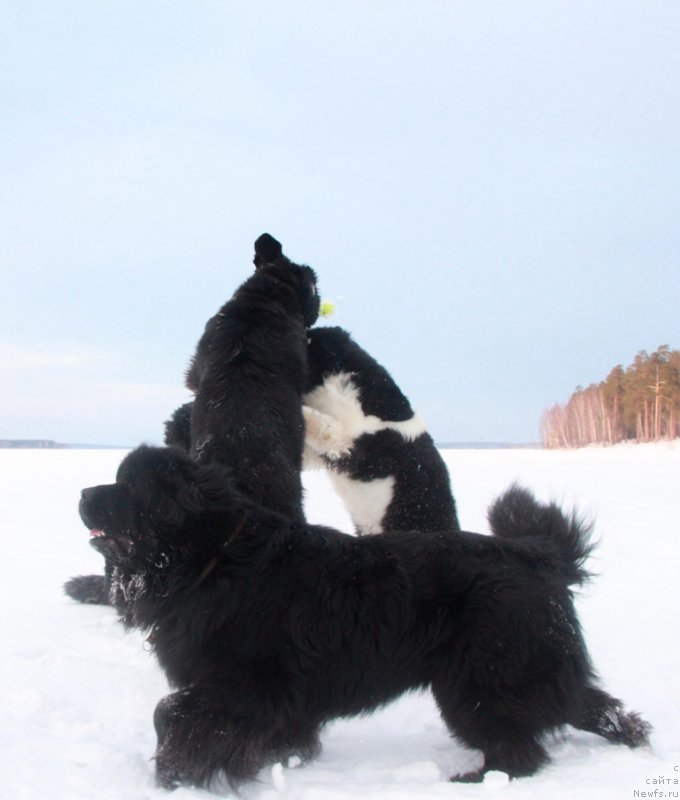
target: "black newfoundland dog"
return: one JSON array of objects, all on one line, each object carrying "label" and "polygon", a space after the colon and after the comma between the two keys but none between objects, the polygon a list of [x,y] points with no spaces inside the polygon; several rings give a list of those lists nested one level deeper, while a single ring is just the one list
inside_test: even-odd
[{"label": "black newfoundland dog", "polygon": [[126,625],[151,632],[148,639],[176,692],[159,701],[154,720],[157,734],[156,769],[158,784],[171,788],[183,783],[204,786],[223,776],[233,784],[254,778],[263,766],[297,755],[307,760],[319,752],[319,732],[330,719],[369,712],[408,690],[430,686],[448,729],[462,742],[485,753],[481,771],[454,777],[463,781],[480,781],[487,770],[501,770],[513,777],[531,775],[549,760],[542,739],[565,723],[632,747],[646,744],[650,726],[599,688],[580,630],[569,587],[588,577],[582,566],[589,550],[585,528],[554,506],[539,505],[528,492],[514,487],[498,500],[489,514],[493,537],[457,531],[432,533],[393,532],[360,538],[296,521],[262,508],[237,492],[223,466],[199,463],[177,449],[142,447],[129,454],[120,465],[115,484],[91,487],[82,491],[80,511],[94,547],[129,576],[116,604]]},{"label": "black newfoundland dog", "polygon": [[232,472],[238,489],[249,498],[292,519],[303,520],[301,471],[304,440],[302,396],[307,384],[307,328],[317,320],[320,306],[316,275],[310,267],[293,263],[283,255],[280,243],[268,234],[262,234],[255,243],[255,272],[207,324],[187,372],[186,385],[195,395],[190,414],[190,453],[198,462],[225,464]]},{"label": "black newfoundland dog", "polygon": [[410,530],[431,531],[460,528],[447,467],[430,434],[391,375],[344,330],[338,327],[321,327],[308,331],[309,382],[303,399],[306,430],[304,463],[306,468],[325,467],[359,534],[378,533],[388,530]]}]

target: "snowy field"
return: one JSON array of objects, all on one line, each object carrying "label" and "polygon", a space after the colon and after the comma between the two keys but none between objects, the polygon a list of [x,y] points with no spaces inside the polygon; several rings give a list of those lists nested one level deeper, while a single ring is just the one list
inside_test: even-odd
[{"label": "snowy field", "polygon": [[[655,727],[652,750],[631,751],[569,728],[549,746],[554,762],[536,776],[507,783],[494,774],[482,785],[450,784],[448,776],[478,765],[478,757],[450,740],[429,694],[412,694],[370,717],[339,721],[326,728],[321,758],[302,768],[267,768],[257,782],[241,789],[243,800],[366,800],[440,800],[444,798],[589,798],[680,797],[680,629],[680,443],[564,452],[529,450],[445,451],[464,528],[486,531],[485,511],[491,499],[515,479],[536,491],[541,499],[554,499],[592,515],[600,545],[590,565],[599,576],[578,598],[578,607],[594,660],[609,691],[643,714]],[[3,623],[0,693],[0,798],[54,800],[150,800],[169,796],[154,786],[152,757],[155,741],[151,716],[156,703],[167,690],[165,680],[139,633],[125,634],[110,608],[78,606],[62,595],[62,582],[72,575],[101,571],[101,560],[88,545],[88,535],[76,512],[81,487],[112,481],[123,451],[0,451],[0,528],[7,551],[0,561]],[[350,530],[347,517],[322,474],[305,475],[309,520]],[[176,800],[209,799],[210,793],[184,787],[173,794]]]}]

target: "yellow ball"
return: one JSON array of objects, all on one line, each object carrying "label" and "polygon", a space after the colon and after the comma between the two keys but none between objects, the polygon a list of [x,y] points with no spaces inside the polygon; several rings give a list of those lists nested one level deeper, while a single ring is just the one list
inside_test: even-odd
[{"label": "yellow ball", "polygon": [[332,316],[335,312],[335,305],[332,301],[322,300],[320,306],[320,310],[319,312],[321,317],[328,317]]}]

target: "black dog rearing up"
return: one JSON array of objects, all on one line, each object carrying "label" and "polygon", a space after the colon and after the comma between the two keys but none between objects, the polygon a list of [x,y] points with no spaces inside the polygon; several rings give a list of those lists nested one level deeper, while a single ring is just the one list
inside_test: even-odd
[{"label": "black dog rearing up", "polygon": [[292,519],[303,519],[301,474],[304,433],[302,398],[307,379],[307,329],[318,317],[320,303],[314,271],[310,267],[293,263],[283,255],[280,243],[268,234],[262,234],[255,243],[255,274],[243,283],[233,296],[207,324],[187,372],[186,385],[195,395],[191,412],[190,454],[200,463],[219,463],[231,469],[239,491],[249,498]]}]

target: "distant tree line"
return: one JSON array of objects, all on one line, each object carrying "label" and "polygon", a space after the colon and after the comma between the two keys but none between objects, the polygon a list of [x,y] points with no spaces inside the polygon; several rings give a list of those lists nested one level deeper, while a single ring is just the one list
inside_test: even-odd
[{"label": "distant tree line", "polygon": [[612,444],[624,441],[648,442],[680,437],[680,352],[663,345],[650,355],[645,351],[639,352],[630,366],[624,369],[621,365],[614,367],[604,381],[584,388],[578,387],[565,405],[557,404],[543,413],[541,424],[543,445],[548,448],[574,448],[594,444]]},{"label": "distant tree line", "polygon": [[52,440],[31,440],[0,439],[0,449],[62,449],[67,447],[68,445],[60,444]]}]

